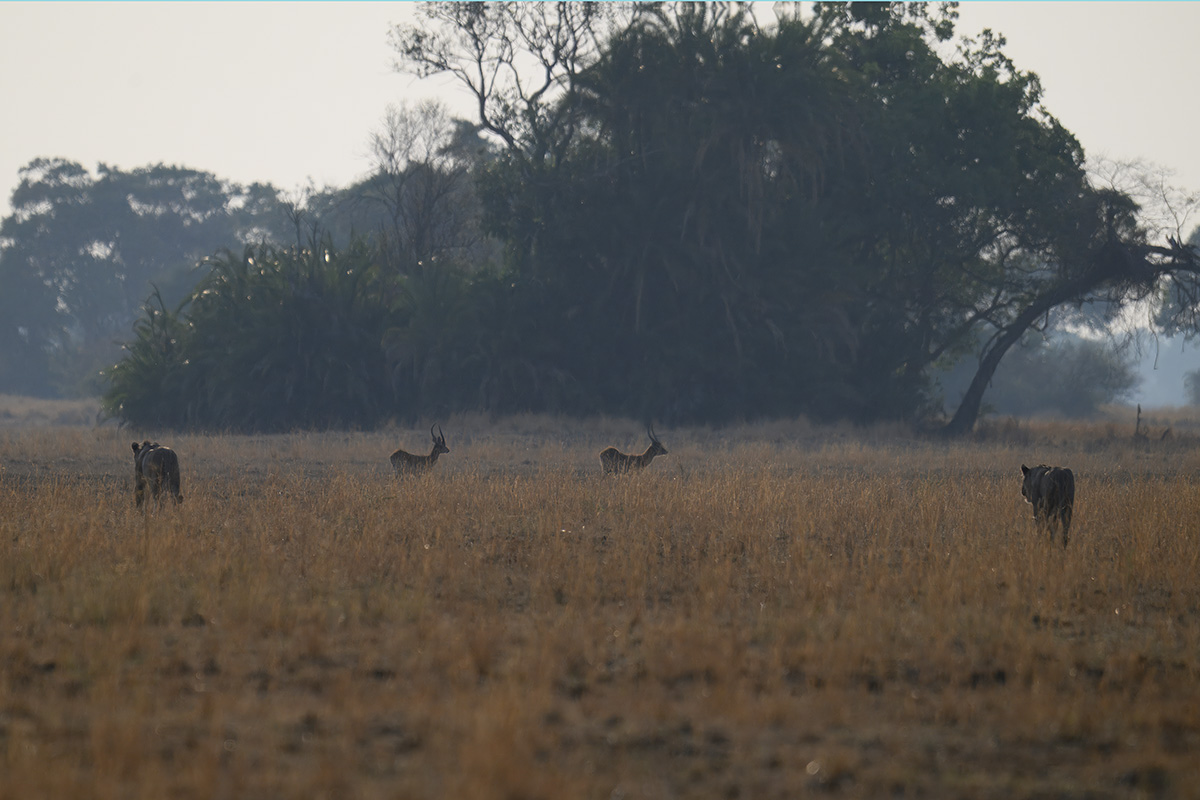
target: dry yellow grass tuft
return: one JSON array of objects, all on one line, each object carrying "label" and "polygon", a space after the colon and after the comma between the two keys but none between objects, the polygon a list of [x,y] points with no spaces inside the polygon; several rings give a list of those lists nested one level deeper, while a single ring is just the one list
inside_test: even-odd
[{"label": "dry yellow grass tuft", "polygon": [[[1136,796],[1188,794],[1200,783],[1200,494],[1200,448],[1185,436],[1144,444],[1109,426],[1011,425],[986,431],[973,443],[938,443],[884,430],[820,429],[801,422],[659,432],[670,453],[641,474],[602,479],[596,453],[604,446],[636,447],[641,429],[612,419],[581,427],[544,417],[489,422],[468,417],[442,421],[451,450],[428,476],[396,480],[386,458],[395,447],[429,438],[422,429],[256,437],[154,436],[180,453],[185,504],[144,515],[134,512],[130,442],[144,432],[45,427],[0,430],[0,798],[57,797],[792,797],[817,790],[836,796]],[[1071,545],[1066,551],[1036,532],[1019,492],[1021,463],[1064,463],[1077,473],[1078,495]]]}]

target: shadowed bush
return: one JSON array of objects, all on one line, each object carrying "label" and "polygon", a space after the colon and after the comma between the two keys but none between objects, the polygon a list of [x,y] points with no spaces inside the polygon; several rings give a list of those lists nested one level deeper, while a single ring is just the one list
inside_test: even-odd
[{"label": "shadowed bush", "polygon": [[339,253],[327,238],[304,249],[281,249],[269,246],[247,247],[240,257],[227,252],[211,260],[209,272],[177,312],[167,311],[156,292],[135,327],[128,358],[112,369],[111,387],[104,398],[104,410],[124,422],[143,426],[251,431],[277,431],[304,428],[374,426],[392,411],[391,394],[381,338],[389,312],[371,247],[359,239]]}]

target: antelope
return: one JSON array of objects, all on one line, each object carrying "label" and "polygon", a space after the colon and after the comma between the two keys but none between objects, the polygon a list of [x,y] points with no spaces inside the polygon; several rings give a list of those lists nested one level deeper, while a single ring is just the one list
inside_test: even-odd
[{"label": "antelope", "polygon": [[614,447],[609,447],[602,451],[599,455],[604,474],[622,474],[643,469],[657,456],[669,454],[667,449],[663,446],[654,433],[652,427],[648,425],[646,430],[651,442],[645,453],[631,455],[620,452]]},{"label": "antelope", "polygon": [[183,501],[180,489],[180,470],[177,454],[170,448],[148,440],[139,445],[136,441],[132,443],[135,465],[135,500],[137,508],[142,508],[148,486],[156,506],[159,504],[160,495],[164,489],[170,493],[177,504]]},{"label": "antelope", "polygon": [[[427,455],[420,455],[408,453],[402,449],[397,449],[390,457],[390,461],[396,474],[400,475],[409,474],[421,474],[431,469],[436,462],[440,454],[451,452],[446,446],[445,439],[439,424],[430,427],[433,444],[431,453]],[[437,433],[432,432],[435,426],[437,429]]]}]

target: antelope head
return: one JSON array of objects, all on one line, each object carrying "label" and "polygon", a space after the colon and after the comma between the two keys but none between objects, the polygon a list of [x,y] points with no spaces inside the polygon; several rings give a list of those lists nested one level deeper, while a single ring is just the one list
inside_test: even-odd
[{"label": "antelope head", "polygon": [[652,444],[646,454],[652,457],[658,455],[664,455],[669,454],[667,450],[658,439],[653,430],[652,424],[648,424],[646,432]]},{"label": "antelope head", "polygon": [[410,453],[398,448],[390,457],[390,461],[396,474],[411,474],[420,473],[430,470],[436,462],[440,454],[450,452],[445,442],[445,438],[439,425],[435,423],[431,428],[431,435],[433,444],[431,453],[427,455]]},{"label": "antelope head", "polygon": [[[446,444],[444,435],[441,430],[440,425],[435,423],[431,428],[431,434],[433,442],[433,449],[431,453],[431,458],[441,454],[450,452]],[[437,427],[437,434],[434,433],[434,427]]]}]

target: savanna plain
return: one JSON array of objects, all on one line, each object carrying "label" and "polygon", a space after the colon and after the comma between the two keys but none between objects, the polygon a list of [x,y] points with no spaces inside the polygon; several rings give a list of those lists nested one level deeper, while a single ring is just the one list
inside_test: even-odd
[{"label": "savanna plain", "polygon": [[[640,426],[623,420],[441,419],[450,450],[428,475],[397,479],[386,460],[395,447],[428,453],[428,426],[355,433],[211,436],[99,427],[57,410],[28,424],[29,408],[0,419],[0,798],[389,798],[1200,797],[1200,434],[1177,426],[1170,437],[1135,440],[1127,424],[994,423],[970,441],[948,442],[895,429],[821,428],[800,421],[656,432],[669,451],[641,474],[603,478],[596,453],[607,444],[638,453],[647,445]],[[1059,463],[1075,470],[1078,495],[1069,547],[1038,531],[1020,494],[1020,465]],[[141,513],[134,509],[132,440],[169,443],[181,456],[184,501]]]}]

